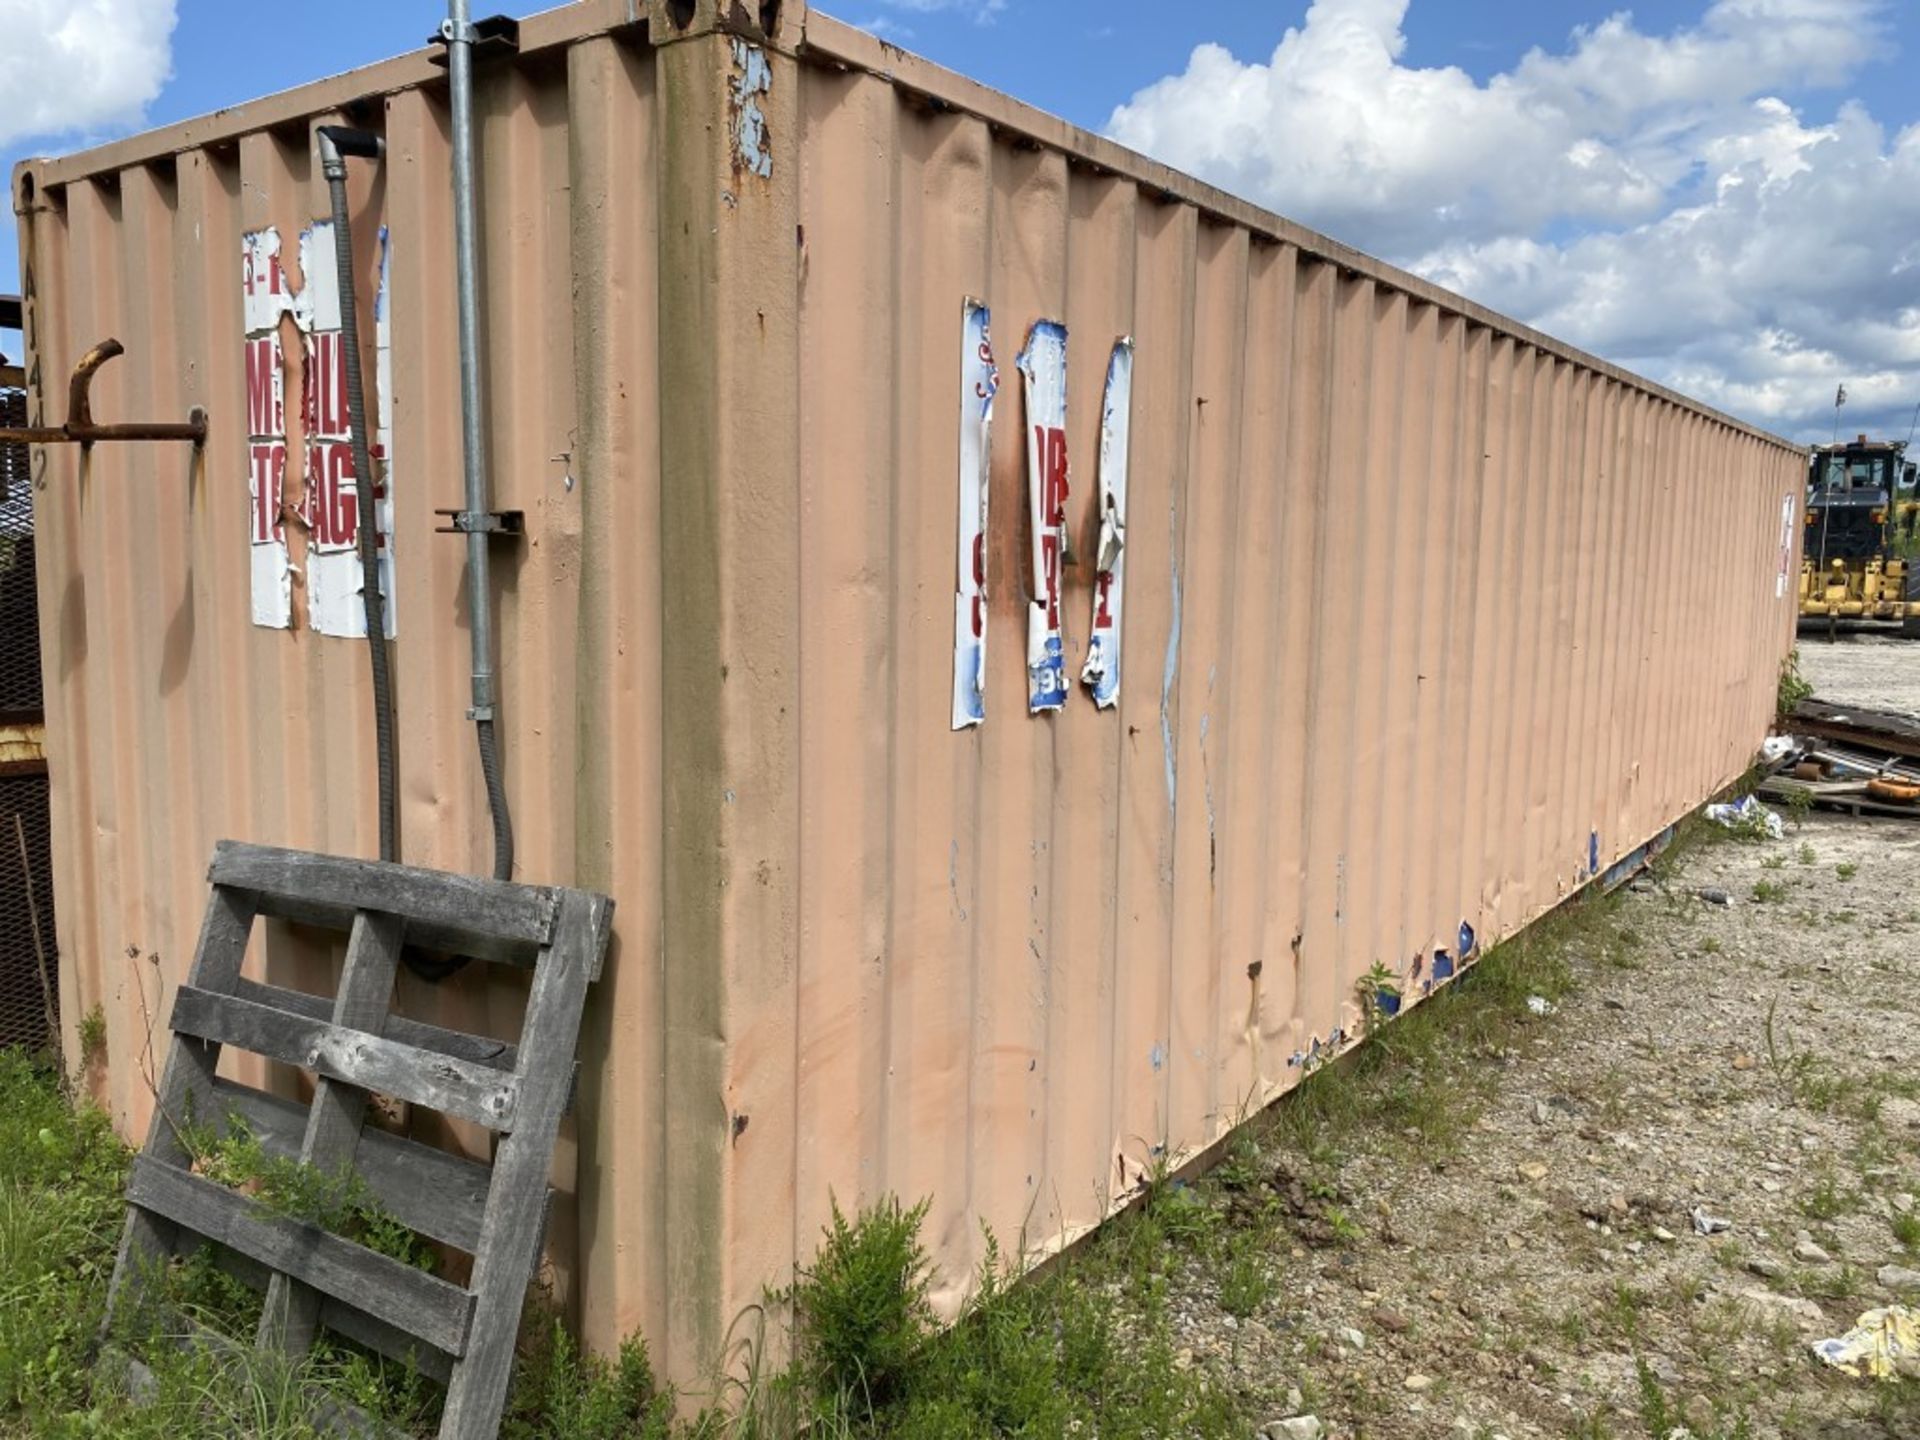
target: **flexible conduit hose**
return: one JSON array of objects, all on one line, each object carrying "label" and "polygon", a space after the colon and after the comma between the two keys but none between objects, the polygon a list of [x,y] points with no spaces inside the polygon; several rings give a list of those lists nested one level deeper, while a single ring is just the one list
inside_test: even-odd
[{"label": "flexible conduit hose", "polygon": [[322,165],[330,194],[349,423],[355,478],[357,548],[361,564],[364,617],[371,665],[376,747],[380,859],[391,862],[399,858],[396,766],[390,658],[385,632],[384,603],[378,563],[378,512],[369,446],[357,313],[353,251],[346,190],[346,155],[375,159],[383,154],[383,141],[368,132],[331,126],[318,129]]}]

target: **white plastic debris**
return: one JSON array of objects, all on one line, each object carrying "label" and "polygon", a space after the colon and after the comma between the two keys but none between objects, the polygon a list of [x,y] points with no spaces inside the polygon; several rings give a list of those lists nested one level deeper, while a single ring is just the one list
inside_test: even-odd
[{"label": "white plastic debris", "polygon": [[1788,736],[1769,736],[1762,743],[1760,750],[1760,758],[1763,763],[1770,765],[1777,764],[1794,751],[1796,743]]},{"label": "white plastic debris", "polygon": [[1732,1222],[1728,1219],[1710,1214],[1704,1207],[1696,1207],[1691,1213],[1691,1218],[1695,1231],[1703,1236],[1729,1231],[1732,1227]]},{"label": "white plastic debris", "polygon": [[1814,1342],[1811,1349],[1824,1362],[1850,1375],[1886,1380],[1920,1377],[1920,1311],[1902,1305],[1869,1310],[1858,1317],[1853,1329],[1841,1337]]},{"label": "white plastic debris", "polygon": [[1557,1006],[1542,996],[1534,995],[1528,997],[1527,1006],[1532,1014],[1543,1017],[1550,1016],[1557,1012]]},{"label": "white plastic debris", "polygon": [[1707,818],[1729,829],[1764,832],[1768,837],[1778,840],[1784,837],[1784,825],[1779,815],[1767,807],[1752,795],[1746,795],[1736,802],[1711,804],[1704,809]]}]

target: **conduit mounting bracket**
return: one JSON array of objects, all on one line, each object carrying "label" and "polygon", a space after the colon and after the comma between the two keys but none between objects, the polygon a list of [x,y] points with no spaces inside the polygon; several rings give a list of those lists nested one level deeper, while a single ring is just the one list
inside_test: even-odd
[{"label": "conduit mounting bracket", "polygon": [[436,527],[436,533],[461,534],[486,534],[517,538],[524,536],[524,512],[519,510],[479,512],[457,509],[436,509],[435,513],[449,522]]},{"label": "conduit mounting bracket", "polygon": [[[518,54],[519,48],[519,21],[506,15],[494,15],[471,22],[467,38],[473,47],[473,55],[476,62]],[[447,48],[456,38],[452,21],[447,19],[429,39],[429,43],[436,48],[430,59],[431,63],[444,68],[447,64]]]}]

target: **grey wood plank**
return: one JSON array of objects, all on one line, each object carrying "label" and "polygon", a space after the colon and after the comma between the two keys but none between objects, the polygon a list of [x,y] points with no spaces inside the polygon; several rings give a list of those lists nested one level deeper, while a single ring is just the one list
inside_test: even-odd
[{"label": "grey wood plank", "polygon": [[[374,1196],[399,1223],[427,1237],[470,1253],[476,1249],[492,1170],[486,1164],[368,1126],[362,1130],[354,1165]],[[215,1079],[213,1103],[217,1114],[237,1116],[270,1154],[297,1159],[304,1137],[308,1108],[302,1104],[224,1079]]]},{"label": "grey wood plank", "polygon": [[[445,1385],[450,1378],[453,1362],[450,1356],[418,1338],[354,1308],[349,1304],[329,1297],[323,1301],[321,1317],[322,1327]],[[263,1264],[239,1252],[183,1232],[183,1245],[190,1239],[193,1248],[205,1250],[220,1269],[247,1284],[254,1292],[263,1293],[274,1272]]]},{"label": "grey wood plank", "polygon": [[474,1304],[472,1293],[314,1226],[274,1213],[259,1202],[159,1160],[143,1156],[136,1160],[128,1185],[129,1201],[302,1282],[456,1357],[465,1352]]},{"label": "grey wood plank", "polygon": [[260,913],[347,930],[356,911],[373,910],[407,917],[410,944],[529,965],[541,947],[550,940],[558,894],[552,889],[400,865],[226,841],[217,845],[210,872],[212,882],[254,891]]},{"label": "grey wood plank", "polygon": [[[177,1165],[189,1162],[177,1129],[210,1108],[220,1046],[159,1032],[152,1037],[153,1053],[167,1056],[144,1149],[145,1154]],[[216,887],[211,894],[189,975],[193,983],[209,993],[229,992],[238,980],[255,913],[250,895]],[[175,1240],[170,1223],[132,1206],[128,1212],[109,1289],[103,1327],[110,1327],[118,1308],[137,1303],[148,1271],[162,1262]]]},{"label": "grey wood plank", "polygon": [[[377,1036],[384,1029],[390,1008],[405,927],[402,917],[362,910],[354,919],[331,1018],[333,1026]],[[368,1100],[366,1089],[321,1075],[316,1084],[299,1156],[302,1163],[329,1174],[353,1168]],[[270,1281],[259,1325],[258,1344],[277,1347],[296,1357],[311,1349],[320,1311],[322,1295],[291,1276],[279,1273]]]},{"label": "grey wood plank", "polygon": [[[510,1073],[516,1062],[516,1046],[511,1042],[447,1028],[397,1015],[388,1015],[382,1034],[390,1040]],[[231,991],[236,997],[321,1021],[331,1020],[333,1005],[331,998],[263,983],[242,977]]]},{"label": "grey wood plank", "polygon": [[176,993],[172,1023],[178,1032],[240,1047],[282,1062],[314,1070],[317,1074],[426,1106],[500,1131],[514,1125],[521,1078],[448,1056],[433,1054],[358,1030],[348,1029],[226,995],[215,995],[189,985]]},{"label": "grey wood plank", "polygon": [[525,1291],[537,1263],[542,1243],[552,1149],[566,1105],[587,987],[600,965],[609,930],[612,901],[600,896],[570,890],[562,893],[553,944],[536,967],[520,1044],[519,1111],[514,1130],[503,1138],[495,1156],[494,1180],[471,1278],[476,1304],[465,1356],[455,1365],[439,1433],[443,1440],[492,1440],[497,1430],[510,1378],[515,1342]]}]

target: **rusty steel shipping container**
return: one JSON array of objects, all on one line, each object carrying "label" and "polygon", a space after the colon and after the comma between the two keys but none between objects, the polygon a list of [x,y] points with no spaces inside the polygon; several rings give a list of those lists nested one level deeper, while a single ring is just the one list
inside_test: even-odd
[{"label": "rusty steel shipping container", "polygon": [[[680,1379],[705,1375],[736,1315],[811,1254],[830,1201],[926,1197],[943,1303],[957,1301],[987,1224],[1039,1255],[1097,1225],[1160,1163],[1193,1156],[1356,1037],[1361,979],[1380,966],[1415,1000],[1739,775],[1766,729],[1792,628],[1799,449],[789,1],[588,0],[532,18],[478,80],[488,435],[499,507],[525,513],[525,539],[496,555],[503,745],[523,879],[600,888],[617,897],[615,950],[590,1007],[575,1125],[556,1158],[555,1267],[594,1344],[639,1328]],[[339,343],[314,127],[342,119],[383,133],[385,161],[354,165],[350,193],[383,462],[405,861],[485,871],[492,849],[467,712],[466,552],[434,516],[461,503],[448,126],[443,73],[426,52],[16,173],[36,418],[59,423],[68,369],[109,333],[128,348],[94,386],[97,420],[210,417],[209,443],[43,447],[34,458],[66,1045],[97,1006],[108,1038],[91,1080],[129,1136],[148,1121],[147,1048],[189,957],[216,838],[376,854],[373,742],[339,420],[330,403]],[[519,994],[405,976],[404,1008],[510,1034]],[[278,925],[249,963],[289,983],[324,987],[338,956]]]}]

